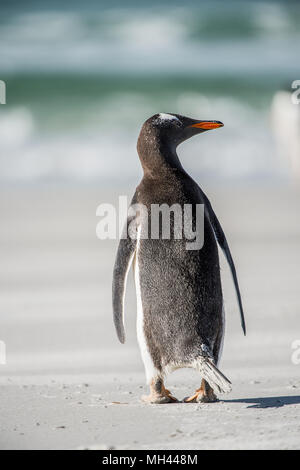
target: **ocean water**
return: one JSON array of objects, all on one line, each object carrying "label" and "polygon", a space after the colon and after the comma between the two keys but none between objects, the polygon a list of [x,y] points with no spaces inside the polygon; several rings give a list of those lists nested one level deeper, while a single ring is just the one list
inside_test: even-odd
[{"label": "ocean water", "polygon": [[136,141],[142,122],[156,112],[181,113],[195,118],[222,120],[226,127],[204,134],[185,143],[178,151],[184,166],[196,177],[219,180],[272,179],[286,177],[287,167],[278,156],[270,121],[270,110],[272,99],[277,90],[290,87],[293,80],[300,78],[299,48],[300,44],[300,3],[287,1],[256,1],[144,2],[98,1],[74,2],[67,7],[56,1],[15,1],[0,7],[0,79],[7,83],[7,105],[0,105],[0,183],[39,183],[45,181],[118,183],[125,180],[135,181],[142,175],[136,152]]}]

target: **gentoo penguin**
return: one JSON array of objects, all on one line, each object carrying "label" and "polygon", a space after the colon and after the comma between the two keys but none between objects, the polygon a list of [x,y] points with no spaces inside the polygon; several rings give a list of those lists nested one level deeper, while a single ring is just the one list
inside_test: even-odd
[{"label": "gentoo penguin", "polygon": [[[139,212],[138,218],[129,212],[124,232],[119,244],[113,275],[113,309],[114,321],[118,337],[121,343],[125,341],[124,318],[124,299],[127,274],[133,261],[134,267],[137,298],[137,328],[138,340],[151,394],[141,399],[151,403],[167,403],[178,401],[164,385],[164,379],[167,373],[180,368],[193,368],[199,371],[202,378],[201,386],[186,402],[207,402],[216,401],[215,392],[227,392],[231,390],[230,382],[217,367],[221,352],[224,332],[223,302],[217,242],[222,249],[230,266],[235,286],[240,312],[242,328],[245,334],[245,324],[239,288],[235,268],[224,233],[207,197],[183,168],[176,152],[177,146],[190,137],[208,130],[223,127],[220,121],[195,120],[181,115],[160,113],[151,117],[143,125],[138,139],[137,148],[144,174],[132,200],[131,208],[139,204],[146,208],[147,221]],[[152,232],[147,225],[153,205],[164,205],[171,207],[176,204],[183,208],[189,204],[192,208],[193,228],[195,224],[196,205],[204,205],[204,243],[200,249],[187,249],[186,239],[173,236],[163,238],[161,228],[158,236],[151,238]],[[134,216],[137,221],[136,232],[131,230]],[[175,218],[170,219],[173,228]]]}]

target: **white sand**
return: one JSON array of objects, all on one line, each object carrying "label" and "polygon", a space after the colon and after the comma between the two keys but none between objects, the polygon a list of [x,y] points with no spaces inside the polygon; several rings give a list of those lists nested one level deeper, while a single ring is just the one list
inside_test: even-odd
[{"label": "white sand", "polygon": [[[299,191],[285,188],[242,188],[218,189],[207,186],[206,190],[227,233],[237,267],[244,303],[248,332],[246,339],[242,334],[233,288],[227,266],[222,262],[226,305],[227,328],[221,369],[233,381],[233,391],[216,404],[200,404],[144,405],[139,402],[140,395],[146,392],[143,369],[135,335],[135,319],[136,311],[133,283],[130,275],[126,305],[127,344],[118,344],[112,323],[111,304],[111,274],[117,242],[96,240],[96,206],[101,202],[112,202],[118,195],[95,189],[2,189],[0,196],[1,227],[0,232],[0,310],[1,322],[0,339],[7,343],[7,365],[0,365],[0,449],[107,447],[135,449],[300,449],[300,365],[294,365],[291,360],[293,340],[300,339],[299,317],[300,243]],[[169,377],[168,385],[178,398],[183,398],[199,386],[200,379],[194,371],[178,371]]]}]

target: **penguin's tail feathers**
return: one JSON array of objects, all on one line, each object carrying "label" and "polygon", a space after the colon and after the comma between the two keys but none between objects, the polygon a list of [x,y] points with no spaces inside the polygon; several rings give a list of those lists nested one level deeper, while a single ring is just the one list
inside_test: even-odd
[{"label": "penguin's tail feathers", "polygon": [[202,376],[216,392],[222,393],[226,393],[230,392],[232,388],[231,383],[227,377],[215,366],[210,358],[203,356],[197,360],[196,369],[200,372]]}]

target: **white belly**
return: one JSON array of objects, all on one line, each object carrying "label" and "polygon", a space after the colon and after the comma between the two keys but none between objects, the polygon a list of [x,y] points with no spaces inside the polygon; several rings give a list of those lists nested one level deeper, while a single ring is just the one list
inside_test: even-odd
[{"label": "white belly", "polygon": [[139,256],[140,238],[141,229],[139,226],[138,233],[137,244],[135,258],[134,270],[136,291],[137,303],[137,337],[145,369],[147,382],[150,383],[151,379],[159,375],[158,370],[154,366],[152,359],[150,355],[145,336],[144,331],[144,321],[142,299],[141,295],[140,280],[139,260]]}]

